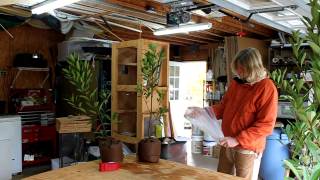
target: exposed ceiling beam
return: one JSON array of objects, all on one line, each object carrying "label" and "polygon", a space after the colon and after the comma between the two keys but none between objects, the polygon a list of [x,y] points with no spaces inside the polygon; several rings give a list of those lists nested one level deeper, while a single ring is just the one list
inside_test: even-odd
[{"label": "exposed ceiling beam", "polygon": [[259,24],[254,24],[244,23],[236,20],[228,16],[224,16],[226,17],[222,17],[222,23],[231,27],[233,27],[238,28],[238,32],[242,30],[249,32],[258,34],[265,37],[272,37],[274,35],[274,31],[273,31],[270,29],[265,28],[258,25]]},{"label": "exposed ceiling beam", "polygon": [[14,15],[23,17],[28,18],[30,18],[32,15],[31,11],[20,8],[13,7],[9,6],[2,6],[1,8],[0,6],[0,11],[6,13]]},{"label": "exposed ceiling beam", "polygon": [[99,22],[95,21],[95,24],[99,26],[102,30],[112,35],[118,39],[118,40],[122,41],[124,40],[119,37],[114,33],[112,31],[105,27],[101,24]]},{"label": "exposed ceiling beam", "polygon": [[211,36],[205,35],[204,35],[198,32],[202,32],[200,31],[196,32],[190,32],[189,31],[188,36],[195,38],[204,39],[202,40],[210,41],[214,41],[216,42],[222,40],[221,38],[215,38]]},{"label": "exposed ceiling beam", "polygon": [[207,41],[203,40],[200,40],[193,37],[191,37],[188,35],[176,34],[178,35],[170,35],[170,37],[174,37],[180,39],[189,41],[194,42],[198,44],[206,44],[210,42],[211,41],[205,40]]},{"label": "exposed ceiling beam", "polygon": [[206,34],[218,37],[223,38],[225,37],[218,34],[208,31],[199,31],[198,33],[202,34],[200,33],[205,34]]},{"label": "exposed ceiling beam", "polygon": [[30,2],[33,0],[1,0],[0,2],[0,6],[4,6],[13,4],[20,3]]},{"label": "exposed ceiling beam", "polygon": [[[165,41],[175,44],[179,44],[190,45],[195,43],[193,42],[187,41],[183,39],[177,37],[167,36],[155,36],[151,33],[153,32],[146,31],[143,31],[143,33],[141,33],[141,37],[144,38],[152,39],[156,40]],[[124,29],[114,28],[111,30],[119,36],[119,37],[123,37],[124,36],[129,37],[132,39],[137,39],[140,37],[140,33],[135,32],[131,31],[131,32],[123,30]]]},{"label": "exposed ceiling beam", "polygon": [[102,9],[98,7],[89,6],[85,6],[81,4],[75,3],[69,5],[66,7],[69,7],[77,9],[84,10],[89,12],[98,13],[102,13],[106,11],[108,9]]},{"label": "exposed ceiling beam", "polygon": [[119,5],[126,7],[128,7],[145,12],[146,12],[147,8],[150,7],[154,8],[155,12],[156,13],[161,15],[163,16],[167,15],[165,14],[170,11],[170,7],[169,6],[156,1],[150,0],[142,0],[144,1],[138,0],[140,1],[134,0],[104,0],[104,2],[111,3]]},{"label": "exposed ceiling beam", "polygon": [[[247,17],[251,14],[245,9],[239,6],[228,1],[214,0],[207,0],[210,1],[212,3],[239,14],[244,16]],[[274,28],[287,33],[291,33],[291,29],[278,23],[264,17],[258,14],[256,14],[252,16],[251,19],[257,22]]]},{"label": "exposed ceiling beam", "polygon": [[64,6],[66,7],[62,7],[58,9],[61,10],[65,12],[71,13],[78,16],[83,16],[94,15],[97,13],[87,11],[85,10],[80,9],[71,7]]},{"label": "exposed ceiling beam", "polygon": [[[217,42],[222,40],[223,39],[218,39],[211,37],[210,37],[207,35],[201,36],[198,34],[196,35],[192,33],[188,33],[190,34],[186,34],[180,35],[182,34],[172,35],[163,36],[161,37],[166,37],[169,39],[175,38],[175,40],[180,40],[179,43],[184,42],[182,41],[186,42],[200,44],[206,44],[212,42]],[[146,34],[150,36],[154,36],[154,39],[155,38],[159,38],[162,36],[155,36],[153,34],[149,29],[145,27],[141,27],[142,33],[142,34]],[[89,19],[86,19],[86,21],[91,22],[98,22],[102,23],[102,20],[97,18],[93,18]],[[119,26],[115,26],[112,22],[114,22],[120,24],[124,24],[120,22],[122,21],[108,21],[111,26],[119,28]],[[138,27],[133,27],[137,24],[131,23],[126,23],[126,27],[127,26],[131,28],[140,28]],[[114,28],[113,27],[111,31],[113,31]],[[126,29],[125,27],[124,29]],[[200,30],[199,32],[201,32]]]},{"label": "exposed ceiling beam", "polygon": [[161,24],[166,24],[166,18],[165,16],[161,16],[157,14],[153,14],[151,13],[138,11],[131,8],[128,8],[120,6],[115,4],[111,4],[103,2],[99,2],[87,1],[85,3],[83,2],[79,2],[76,4],[88,5],[101,8],[104,9],[117,13],[130,17],[134,17],[148,21]]}]

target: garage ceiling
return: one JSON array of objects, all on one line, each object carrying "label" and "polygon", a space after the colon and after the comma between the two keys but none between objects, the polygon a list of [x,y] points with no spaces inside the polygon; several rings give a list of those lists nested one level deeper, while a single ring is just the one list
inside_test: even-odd
[{"label": "garage ceiling", "polygon": [[[225,36],[234,36],[241,31],[245,32],[247,37],[251,37],[263,39],[269,39],[277,36],[277,31],[281,31],[289,33],[293,30],[298,29],[304,30],[305,28],[299,18],[304,15],[310,16],[310,11],[306,1],[302,0],[207,0],[146,0],[142,1],[128,0],[82,0],[78,2],[56,10],[56,15],[72,15],[74,21],[84,21],[103,30],[105,34],[98,34],[100,38],[105,38],[115,40],[117,36],[124,40],[142,37],[152,39],[167,41],[177,45],[205,44],[213,42],[221,42]],[[190,1],[197,7],[205,5],[217,5],[223,8],[219,11],[214,11],[208,14],[203,13],[201,10],[193,11],[192,21],[196,23],[205,22],[210,22],[214,25],[211,30],[203,31],[180,35],[170,35],[158,37],[153,35],[153,31],[157,29],[166,27],[166,14],[170,11],[172,2],[182,2],[184,1]],[[297,5],[297,9],[285,9],[284,11],[255,14],[246,22],[251,10],[284,6]],[[6,4],[14,2],[18,6],[31,8],[33,6],[46,0],[13,0],[11,1],[1,0],[0,5]],[[149,6],[153,8],[153,12],[148,11]]]}]

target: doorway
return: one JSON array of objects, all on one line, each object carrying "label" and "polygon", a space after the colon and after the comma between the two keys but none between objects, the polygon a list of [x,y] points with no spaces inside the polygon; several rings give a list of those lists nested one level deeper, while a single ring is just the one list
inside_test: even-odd
[{"label": "doorway", "polygon": [[206,77],[206,67],[207,65],[205,61],[201,61],[181,62],[170,61],[169,66],[170,66],[169,83],[169,98],[174,131],[175,133],[175,137],[182,137],[191,138],[191,124],[184,118],[184,114],[187,108],[191,106],[203,107],[203,83]]}]

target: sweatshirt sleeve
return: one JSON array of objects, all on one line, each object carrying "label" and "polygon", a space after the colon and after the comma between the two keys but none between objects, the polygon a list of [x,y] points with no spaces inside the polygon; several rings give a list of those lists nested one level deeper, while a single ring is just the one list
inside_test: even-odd
[{"label": "sweatshirt sleeve", "polygon": [[221,103],[212,106],[212,109],[217,118],[218,119],[222,119],[223,117],[223,115],[226,103],[230,98],[232,89],[234,88],[234,83],[236,83],[232,80],[230,84],[230,86],[220,102]]},{"label": "sweatshirt sleeve", "polygon": [[259,99],[257,103],[258,107],[257,108],[256,120],[252,125],[252,126],[240,132],[238,136],[236,136],[236,138],[240,144],[240,145],[244,147],[250,144],[252,144],[252,141],[257,140],[262,138],[260,137],[265,137],[272,133],[275,123],[277,115],[278,94],[276,89],[273,83],[271,81],[270,84],[266,84],[266,85],[270,85],[265,87],[262,95]]}]

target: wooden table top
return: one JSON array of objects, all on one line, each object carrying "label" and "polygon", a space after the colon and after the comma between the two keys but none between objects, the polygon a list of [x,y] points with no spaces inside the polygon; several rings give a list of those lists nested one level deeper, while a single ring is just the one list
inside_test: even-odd
[{"label": "wooden table top", "polygon": [[82,163],[76,165],[54,170],[53,170],[36,175],[25,178],[25,180],[93,180],[108,180],[106,179],[115,180],[141,180],[145,179],[156,180],[203,180],[207,179],[218,180],[243,180],[243,178],[233,176],[217,172],[195,167],[188,166],[184,164],[174,162],[160,159],[159,163],[146,163],[138,162],[135,156],[126,156],[119,170],[107,172],[99,172],[99,161],[93,161]]}]

